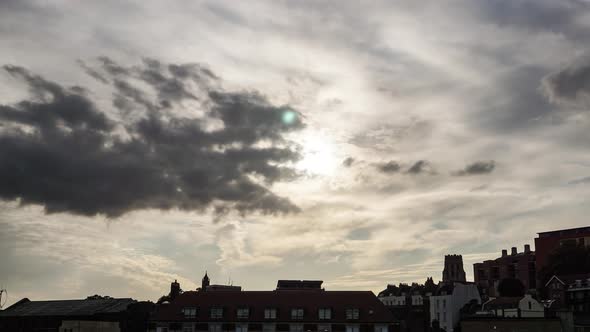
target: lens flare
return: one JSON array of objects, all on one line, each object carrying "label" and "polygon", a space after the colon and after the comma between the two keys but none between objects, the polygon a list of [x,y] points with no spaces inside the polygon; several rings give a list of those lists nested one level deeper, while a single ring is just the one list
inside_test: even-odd
[{"label": "lens flare", "polygon": [[282,122],[287,125],[293,124],[295,121],[297,117],[297,115],[295,112],[291,111],[284,111],[282,115]]}]

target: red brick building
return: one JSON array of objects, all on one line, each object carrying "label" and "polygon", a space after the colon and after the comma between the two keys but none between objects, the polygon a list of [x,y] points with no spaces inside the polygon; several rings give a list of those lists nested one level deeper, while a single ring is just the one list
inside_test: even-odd
[{"label": "red brick building", "polygon": [[497,292],[497,287],[501,279],[510,278],[519,279],[524,285],[526,289],[535,289],[537,284],[536,279],[536,273],[535,252],[530,250],[530,245],[524,245],[524,252],[518,253],[516,247],[513,247],[509,256],[507,250],[502,250],[501,257],[491,260],[487,260],[481,263],[474,264],[474,275],[475,283],[481,288],[483,297],[496,297],[500,295]]},{"label": "red brick building", "polygon": [[536,266],[538,272],[546,265],[550,253],[564,243],[568,242],[590,246],[590,226],[584,227],[552,231],[538,233],[538,237],[535,238]]}]

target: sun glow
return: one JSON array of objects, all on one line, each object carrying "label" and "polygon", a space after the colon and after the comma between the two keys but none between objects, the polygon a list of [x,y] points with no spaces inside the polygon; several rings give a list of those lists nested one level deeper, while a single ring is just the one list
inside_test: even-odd
[{"label": "sun glow", "polygon": [[303,144],[303,159],[297,164],[297,168],[310,174],[315,175],[322,175],[326,176],[334,174],[335,171],[338,165],[338,160],[335,154],[336,150],[333,143],[325,135],[313,134],[304,135]]}]

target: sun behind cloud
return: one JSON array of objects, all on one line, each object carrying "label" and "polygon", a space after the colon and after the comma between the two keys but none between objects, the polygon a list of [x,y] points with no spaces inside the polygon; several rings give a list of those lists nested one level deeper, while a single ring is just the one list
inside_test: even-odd
[{"label": "sun behind cloud", "polygon": [[311,175],[329,176],[334,174],[339,163],[336,153],[336,149],[335,145],[328,136],[322,133],[307,133],[302,140],[303,150],[303,158],[297,163],[296,167],[300,170],[306,172]]}]

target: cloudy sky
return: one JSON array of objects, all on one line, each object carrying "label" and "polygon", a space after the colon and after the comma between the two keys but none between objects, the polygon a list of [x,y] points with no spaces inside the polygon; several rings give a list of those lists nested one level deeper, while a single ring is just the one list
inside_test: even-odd
[{"label": "cloudy sky", "polygon": [[440,279],[444,253],[463,254],[469,279],[474,262],[497,257],[501,249],[533,243],[536,232],[588,225],[590,174],[590,2],[582,0],[378,1],[132,1],[2,0],[0,8],[0,285],[8,289],[10,300],[78,298],[97,294],[155,300],[167,292],[170,282],[177,278],[185,290],[196,288],[206,269],[215,283],[240,285],[249,290],[273,289],[278,278],[325,280],[326,289],[383,289],[387,283],[423,281],[429,276]]}]

